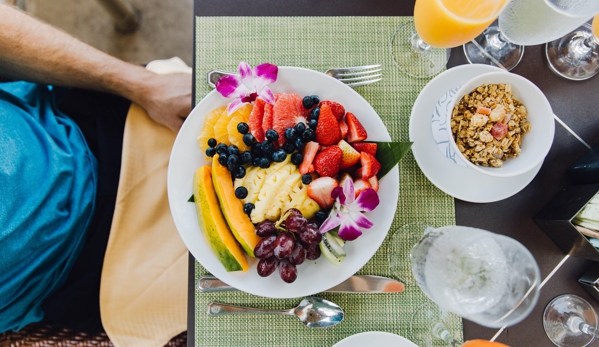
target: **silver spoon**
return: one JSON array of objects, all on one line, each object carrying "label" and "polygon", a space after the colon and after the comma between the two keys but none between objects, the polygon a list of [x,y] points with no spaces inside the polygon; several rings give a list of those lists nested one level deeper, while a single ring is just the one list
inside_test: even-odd
[{"label": "silver spoon", "polygon": [[237,306],[214,302],[211,302],[208,306],[208,316],[217,316],[237,314],[272,314],[293,316],[294,315],[298,317],[302,323],[308,327],[325,328],[334,326],[340,323],[344,318],[344,312],[339,306],[332,302],[318,297],[307,297],[301,301],[297,307],[287,310],[268,310],[245,307]]}]

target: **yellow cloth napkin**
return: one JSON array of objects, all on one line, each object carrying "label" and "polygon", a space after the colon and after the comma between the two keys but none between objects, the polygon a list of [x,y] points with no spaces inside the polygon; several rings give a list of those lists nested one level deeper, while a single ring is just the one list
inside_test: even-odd
[{"label": "yellow cloth napkin", "polygon": [[[103,325],[109,338],[116,347],[157,347],[166,345],[170,339],[187,329],[187,286],[188,252],[175,227],[170,211],[167,196],[167,170],[170,154],[176,135],[173,131],[155,123],[142,108],[134,104],[129,109],[125,126],[121,169],[116,206],[102,272],[100,295],[100,308]],[[149,63],[147,68],[159,73],[188,72],[192,70],[179,58]]]}]

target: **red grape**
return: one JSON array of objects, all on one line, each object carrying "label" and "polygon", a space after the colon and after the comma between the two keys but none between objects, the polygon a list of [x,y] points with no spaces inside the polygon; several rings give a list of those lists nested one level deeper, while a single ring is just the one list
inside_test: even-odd
[{"label": "red grape", "polygon": [[298,265],[302,264],[305,260],[306,256],[306,249],[304,245],[300,242],[296,242],[293,250],[291,254],[288,259],[291,264]]},{"label": "red grape", "polygon": [[291,255],[295,243],[293,237],[290,233],[286,232],[282,232],[276,237],[274,250],[274,254],[277,258],[282,259],[286,258]]},{"label": "red grape", "polygon": [[300,240],[310,245],[317,244],[322,240],[322,234],[317,230],[319,229],[309,226],[307,226],[300,232],[299,237],[300,235]]},{"label": "red grape", "polygon": [[257,265],[257,273],[262,277],[266,277],[272,274],[276,269],[278,265],[279,261],[276,257],[272,256],[271,257],[263,259],[260,260]]},{"label": "red grape", "polygon": [[287,210],[286,213],[290,213],[290,215],[297,215],[302,216],[301,210],[300,212],[299,210],[295,208],[291,208]]},{"label": "red grape", "polygon": [[287,260],[282,260],[279,265],[279,273],[282,280],[288,283],[291,283],[295,281],[297,277],[297,270],[296,266],[292,264]]},{"label": "red grape", "polygon": [[269,221],[264,221],[262,222],[261,222],[255,226],[255,234],[261,237],[264,237],[278,233],[273,222]]},{"label": "red grape", "polygon": [[307,220],[301,215],[290,214],[287,218],[285,222],[285,226],[287,230],[294,232],[300,232],[305,226],[307,222]]},{"label": "red grape", "polygon": [[321,251],[318,244],[314,244],[312,245],[308,245],[306,252],[306,259],[311,260],[316,260],[320,257],[321,253]]},{"label": "red grape", "polygon": [[278,236],[274,235],[266,237],[259,241],[254,250],[255,257],[262,259],[268,258],[274,256],[275,247],[275,242]]}]

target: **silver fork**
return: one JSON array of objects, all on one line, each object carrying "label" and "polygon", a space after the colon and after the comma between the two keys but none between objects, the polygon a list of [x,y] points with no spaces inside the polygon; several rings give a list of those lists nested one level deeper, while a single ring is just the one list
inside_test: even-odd
[{"label": "silver fork", "polygon": [[[325,74],[337,79],[344,83],[350,87],[355,87],[370,84],[382,80],[382,65],[377,64],[373,65],[339,68],[333,68],[326,71]],[[215,84],[222,76],[229,75],[237,75],[236,73],[217,69],[207,72],[207,83],[210,87],[215,88]]]}]

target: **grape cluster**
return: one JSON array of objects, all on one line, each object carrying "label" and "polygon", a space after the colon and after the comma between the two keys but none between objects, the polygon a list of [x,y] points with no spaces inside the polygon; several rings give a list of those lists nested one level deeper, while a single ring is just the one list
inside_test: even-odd
[{"label": "grape cluster", "polygon": [[297,266],[303,263],[306,259],[311,260],[315,260],[319,258],[321,254],[319,244],[323,237],[319,232],[317,223],[308,221],[298,209],[291,208],[284,215],[284,220],[285,230],[280,230],[276,228],[275,223],[268,221],[264,221],[256,225],[255,230],[256,234],[263,238],[256,246],[254,250],[254,255],[260,259],[257,266],[257,272],[262,277],[270,276],[278,267],[280,276],[282,280],[288,283],[294,282],[297,277]]}]

